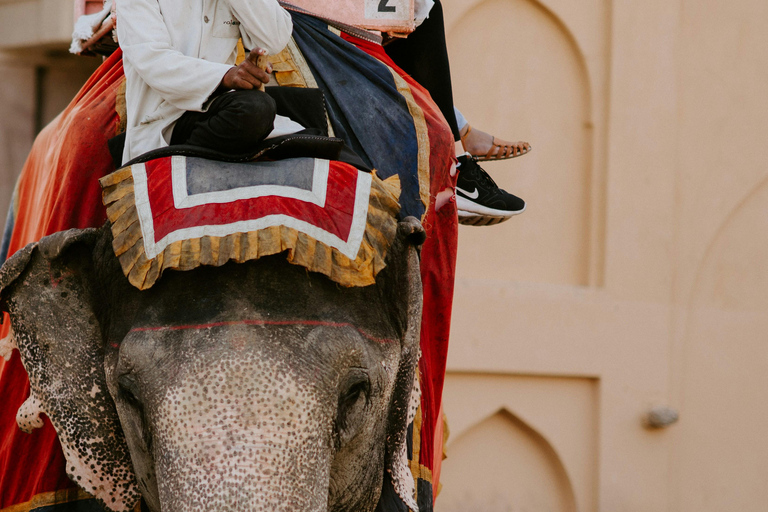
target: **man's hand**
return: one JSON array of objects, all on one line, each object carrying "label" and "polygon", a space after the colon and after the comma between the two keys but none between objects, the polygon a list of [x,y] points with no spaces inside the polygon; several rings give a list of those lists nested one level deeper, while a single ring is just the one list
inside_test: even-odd
[{"label": "man's hand", "polygon": [[246,58],[239,66],[233,67],[224,75],[221,84],[224,89],[246,90],[257,89],[262,89],[264,84],[268,83],[270,79],[269,74],[272,70],[271,66],[264,57],[267,52],[263,49],[259,48],[251,51]]}]

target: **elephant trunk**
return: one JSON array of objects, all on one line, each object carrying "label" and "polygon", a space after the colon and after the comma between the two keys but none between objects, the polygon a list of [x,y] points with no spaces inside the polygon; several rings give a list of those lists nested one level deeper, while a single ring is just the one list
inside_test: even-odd
[{"label": "elephant trunk", "polygon": [[329,400],[316,387],[306,382],[286,365],[260,357],[245,357],[241,354],[227,354],[212,365],[194,365],[170,387],[159,402],[154,420],[153,450],[155,454],[159,499],[162,512],[216,512],[225,510],[238,511],[285,511],[324,512],[328,505],[329,472],[333,430],[332,411],[328,407]]}]

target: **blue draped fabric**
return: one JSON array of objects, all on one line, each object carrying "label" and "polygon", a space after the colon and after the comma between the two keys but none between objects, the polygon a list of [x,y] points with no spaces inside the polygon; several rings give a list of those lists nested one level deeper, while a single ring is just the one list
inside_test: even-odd
[{"label": "blue draped fabric", "polygon": [[401,199],[401,217],[410,216],[421,218],[426,209],[420,200],[418,170],[418,144],[415,124],[406,101],[398,90],[392,73],[388,67],[331,31],[325,21],[292,11],[294,26],[293,37],[307,61],[318,85],[325,95],[330,119],[336,136],[344,139],[348,145],[358,153],[368,165],[376,169],[378,175],[385,179],[395,174],[399,174],[402,190]]},{"label": "blue draped fabric", "polygon": [[15,222],[15,211],[14,204],[16,199],[15,194],[11,201],[7,215],[5,227],[2,235],[2,239],[0,242],[0,264],[2,264],[8,257],[11,236]]}]

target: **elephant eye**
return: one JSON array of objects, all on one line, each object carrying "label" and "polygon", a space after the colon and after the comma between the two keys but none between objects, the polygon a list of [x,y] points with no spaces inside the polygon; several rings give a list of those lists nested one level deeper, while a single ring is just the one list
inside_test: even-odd
[{"label": "elephant eye", "polygon": [[117,381],[118,383],[120,393],[123,398],[130,402],[137,404],[139,403],[138,397],[136,396],[137,392],[137,384],[134,378],[129,375],[125,374],[118,377]]},{"label": "elephant eye", "polygon": [[352,406],[359,400],[361,396],[367,397],[370,389],[370,383],[366,378],[365,380],[361,380],[353,384],[346,392],[342,399],[343,404],[348,406]]},{"label": "elephant eye", "polygon": [[353,437],[356,431],[355,427],[359,424],[367,404],[371,386],[369,377],[367,373],[363,371],[355,371],[345,381],[339,396],[339,403],[337,419],[337,432],[341,438],[346,439]]},{"label": "elephant eye", "polygon": [[129,374],[125,374],[118,377],[117,381],[120,395],[136,413],[132,417],[133,420],[131,424],[140,437],[145,453],[152,453],[152,438],[145,416],[144,406],[138,397],[138,391],[139,387],[134,377]]}]

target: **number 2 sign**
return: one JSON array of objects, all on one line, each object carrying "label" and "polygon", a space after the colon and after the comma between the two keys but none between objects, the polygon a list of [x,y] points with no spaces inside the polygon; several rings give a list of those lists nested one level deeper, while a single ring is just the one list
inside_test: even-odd
[{"label": "number 2 sign", "polygon": [[386,32],[408,33],[414,30],[414,0],[288,0],[285,4],[294,5],[322,17],[334,20],[361,28]]},{"label": "number 2 sign", "polygon": [[389,0],[380,0],[378,10],[379,13],[388,12],[397,12],[397,6],[393,5],[389,5]]}]

